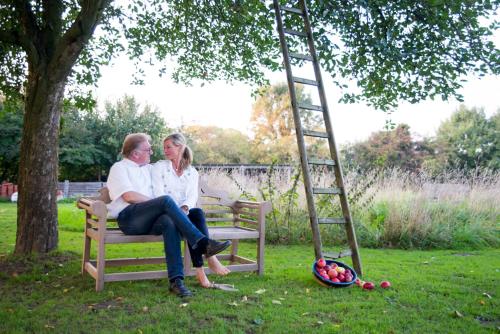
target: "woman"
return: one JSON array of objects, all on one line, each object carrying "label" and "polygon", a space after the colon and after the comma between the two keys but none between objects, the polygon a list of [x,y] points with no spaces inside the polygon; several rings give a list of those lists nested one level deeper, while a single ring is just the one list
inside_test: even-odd
[{"label": "woman", "polygon": [[[164,152],[166,159],[157,162],[153,167],[152,171],[153,191],[155,196],[170,195],[177,204],[187,215],[189,219],[198,229],[202,233],[208,238],[208,231],[203,211],[199,208],[195,208],[198,197],[198,181],[199,175],[195,168],[191,165],[193,157],[191,149],[187,146],[185,137],[179,133],[174,133],[165,138],[164,143]],[[188,244],[193,266],[196,270],[196,276],[201,286],[207,288],[212,287],[212,284],[208,279],[203,269],[203,257],[199,250],[194,249]],[[227,275],[230,271],[220,263],[216,256],[207,257],[208,266],[213,272],[219,275]]]}]

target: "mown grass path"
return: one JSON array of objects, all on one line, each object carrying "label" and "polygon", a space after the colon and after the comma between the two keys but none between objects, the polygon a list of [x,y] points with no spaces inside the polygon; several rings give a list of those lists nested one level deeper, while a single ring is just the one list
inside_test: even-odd
[{"label": "mown grass path", "polygon": [[[167,282],[163,280],[109,283],[101,293],[95,293],[93,280],[88,276],[80,277],[80,257],[82,246],[81,225],[84,217],[70,204],[60,204],[60,244],[59,251],[46,257],[33,260],[14,261],[11,255],[15,238],[15,205],[0,203],[0,333],[171,333],[311,333],[494,333],[500,331],[500,249],[473,251],[412,251],[377,249],[361,249],[366,279],[376,283],[377,289],[369,292],[356,287],[336,289],[322,287],[312,279],[313,246],[266,246],[266,274],[262,277],[247,273],[236,273],[224,278],[212,277],[216,282],[234,284],[240,292],[228,292],[197,288],[194,278],[188,278],[187,283],[196,293],[187,303],[168,293]],[[161,246],[149,244],[129,247],[117,246],[110,251],[116,256],[131,256],[163,252]],[[252,255],[254,245],[243,243],[242,248],[243,254]],[[377,286],[383,280],[390,280],[393,286],[386,291]]]}]

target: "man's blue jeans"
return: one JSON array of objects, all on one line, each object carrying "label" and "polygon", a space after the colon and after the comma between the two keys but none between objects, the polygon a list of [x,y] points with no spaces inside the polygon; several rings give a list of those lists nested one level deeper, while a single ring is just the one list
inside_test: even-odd
[{"label": "man's blue jeans", "polygon": [[130,235],[140,235],[150,233],[153,226],[161,226],[164,241],[164,245],[169,281],[179,277],[184,278],[181,248],[181,233],[193,248],[197,250],[198,242],[207,237],[197,229],[184,213],[169,196],[162,196],[142,203],[131,204],[121,211],[117,219],[120,230],[125,234]]}]

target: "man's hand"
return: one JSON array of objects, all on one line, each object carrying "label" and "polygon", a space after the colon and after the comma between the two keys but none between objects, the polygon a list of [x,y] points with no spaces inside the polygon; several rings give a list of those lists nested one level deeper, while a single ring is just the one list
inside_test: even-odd
[{"label": "man's hand", "polygon": [[190,213],[189,212],[189,210],[188,206],[184,205],[180,207],[184,212],[186,214]]}]

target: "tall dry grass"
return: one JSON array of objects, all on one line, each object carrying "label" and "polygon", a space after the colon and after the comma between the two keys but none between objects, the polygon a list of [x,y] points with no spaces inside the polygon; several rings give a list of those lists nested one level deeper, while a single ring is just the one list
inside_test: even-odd
[{"label": "tall dry grass", "polygon": [[[395,169],[383,171],[374,171],[367,173],[346,173],[345,182],[359,243],[366,247],[429,248],[476,248],[500,246],[500,173],[482,170],[465,173],[453,171],[432,178],[425,173],[414,174]],[[300,173],[272,170],[267,174],[249,176],[239,173],[227,174],[217,169],[201,173],[211,186],[228,191],[231,197],[271,201],[273,209],[267,218],[267,241],[273,243],[289,243],[308,242],[312,239],[308,216],[306,198]],[[330,197],[317,197],[318,217],[341,216],[338,200]],[[335,226],[321,227],[323,244],[341,245],[346,243],[343,227]],[[327,187],[335,183],[331,173],[316,171],[313,175],[313,181],[316,186]]]}]

